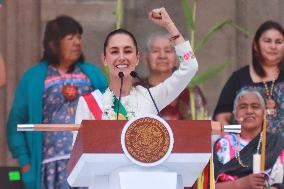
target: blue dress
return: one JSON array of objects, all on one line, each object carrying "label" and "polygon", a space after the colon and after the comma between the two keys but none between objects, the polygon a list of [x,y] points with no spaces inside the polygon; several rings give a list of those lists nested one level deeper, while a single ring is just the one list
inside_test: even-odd
[{"label": "blue dress", "polygon": [[[43,86],[45,86],[43,100],[43,123],[48,124],[73,124],[75,121],[75,114],[79,96],[90,92],[94,90],[88,77],[81,71],[79,67],[75,65],[74,69],[64,74],[60,74],[54,67],[48,66],[46,79]],[[43,132],[42,168],[41,187],[43,189],[67,189],[71,188],[67,182],[67,174],[66,169],[72,147],[72,139],[73,137],[72,132]],[[78,91],[78,97],[73,100],[66,99],[63,95],[63,85],[76,86]]]}]

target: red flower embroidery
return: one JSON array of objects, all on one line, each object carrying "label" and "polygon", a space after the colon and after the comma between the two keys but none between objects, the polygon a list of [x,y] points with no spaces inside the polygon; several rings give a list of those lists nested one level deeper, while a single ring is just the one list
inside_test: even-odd
[{"label": "red flower embroidery", "polygon": [[216,146],[216,151],[218,152],[220,150],[221,146],[219,142],[218,142]]},{"label": "red flower embroidery", "polygon": [[190,54],[191,53],[187,52],[186,53],[185,52],[183,56],[184,60],[189,60],[190,56]]},{"label": "red flower embroidery", "polygon": [[238,177],[236,176],[230,175],[223,173],[222,173],[218,175],[216,180],[215,183],[223,182],[234,181],[238,179]]}]

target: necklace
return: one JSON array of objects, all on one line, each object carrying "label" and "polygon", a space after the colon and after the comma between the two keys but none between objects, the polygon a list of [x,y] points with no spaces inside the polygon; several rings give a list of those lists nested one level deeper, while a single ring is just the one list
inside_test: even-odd
[{"label": "necklace", "polygon": [[[63,96],[66,100],[70,102],[71,101],[75,100],[78,96],[79,94],[77,86],[76,87],[73,83],[73,74],[71,73],[60,71],[59,68],[55,68],[54,66],[54,69],[58,72],[59,76],[60,77],[62,81],[64,81],[62,88],[62,92]],[[67,84],[65,80],[69,79],[67,80],[69,80],[70,78],[71,82],[70,84]]]},{"label": "necklace", "polygon": [[65,84],[64,83],[62,90],[63,95],[65,99],[69,100],[67,101],[72,101],[76,99],[78,95],[78,90],[77,86],[70,84],[72,85],[68,84],[69,85]]},{"label": "necklace", "polygon": [[266,111],[267,115],[272,116],[274,116],[276,112],[276,103],[274,99],[273,98],[273,90],[275,82],[275,78],[273,81],[272,79],[272,83],[269,89],[268,86],[266,82],[264,81],[262,81],[264,85],[265,91],[265,95]]},{"label": "necklace", "polygon": [[[238,136],[237,141],[235,152],[235,157],[240,165],[245,168],[250,167],[246,164],[244,164],[240,157],[240,145],[239,138]],[[260,154],[260,144],[262,141],[262,132],[261,132],[257,147],[257,154]]]},{"label": "necklace", "polygon": [[[103,94],[103,115],[102,119],[105,120],[115,120],[116,118],[116,114],[113,108],[114,104],[114,93],[109,89],[111,88],[107,88],[105,92]],[[134,116],[135,118],[136,112],[134,111],[137,111],[138,107],[136,98],[137,94],[136,95],[136,90],[133,88],[130,93],[126,98],[126,99],[123,104],[127,112],[127,118],[128,120],[133,118]]]},{"label": "necklace", "polygon": [[64,83],[62,89],[62,91],[64,98],[68,100],[68,101],[72,101],[76,99],[77,98],[79,94],[78,95],[78,90],[77,85],[76,87],[73,83],[73,75],[71,72],[70,76],[71,74],[71,79],[72,83],[70,84],[68,84]]}]

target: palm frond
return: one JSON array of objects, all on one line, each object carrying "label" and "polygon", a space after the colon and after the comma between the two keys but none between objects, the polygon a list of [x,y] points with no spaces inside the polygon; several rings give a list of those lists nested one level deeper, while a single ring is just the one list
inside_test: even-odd
[{"label": "palm frond", "polygon": [[252,38],[253,36],[250,32],[245,29],[234,22],[231,22],[230,25],[238,31],[242,33],[246,38]]},{"label": "palm frond", "polygon": [[206,71],[195,76],[193,78],[189,84],[188,87],[189,89],[197,85],[199,85],[203,83],[209,79],[210,78],[217,75],[219,73],[229,66],[230,62],[229,60],[228,60],[223,63],[216,66],[210,68],[206,70]]},{"label": "palm frond", "polygon": [[187,0],[181,0],[181,1],[183,12],[185,16],[187,24],[191,30],[195,30],[195,25],[194,16],[189,4],[189,1]]},{"label": "palm frond", "polygon": [[194,52],[196,52],[201,48],[203,47],[205,43],[209,40],[214,33],[220,30],[225,26],[231,23],[233,21],[229,20],[225,20],[223,21],[217,22],[217,23],[213,25],[210,29],[199,41],[195,47]]},{"label": "palm frond", "polygon": [[224,20],[219,22],[218,22],[212,26],[208,32],[200,39],[198,43],[195,47],[194,52],[196,52],[205,45],[205,44],[211,37],[214,33],[219,31],[224,27],[228,25],[228,26],[232,26],[234,28],[238,31],[242,33],[245,37],[251,37],[251,34],[246,30],[232,21],[230,20]]}]

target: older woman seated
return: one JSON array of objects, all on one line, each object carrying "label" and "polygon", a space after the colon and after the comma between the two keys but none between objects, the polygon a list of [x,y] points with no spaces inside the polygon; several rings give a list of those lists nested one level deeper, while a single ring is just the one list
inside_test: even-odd
[{"label": "older woman seated", "polygon": [[229,134],[224,136],[215,143],[214,148],[214,161],[216,185],[216,189],[231,188],[245,189],[252,188],[254,189],[259,188],[284,188],[283,180],[284,144],[284,139],[282,136],[275,134],[267,133],[266,150],[265,173],[255,174],[253,172],[253,154],[260,153],[260,147],[262,140],[262,127],[265,109],[265,104],[263,99],[259,92],[252,88],[248,88],[241,91],[236,97],[234,104],[234,114],[235,118],[241,125],[241,134]]}]

